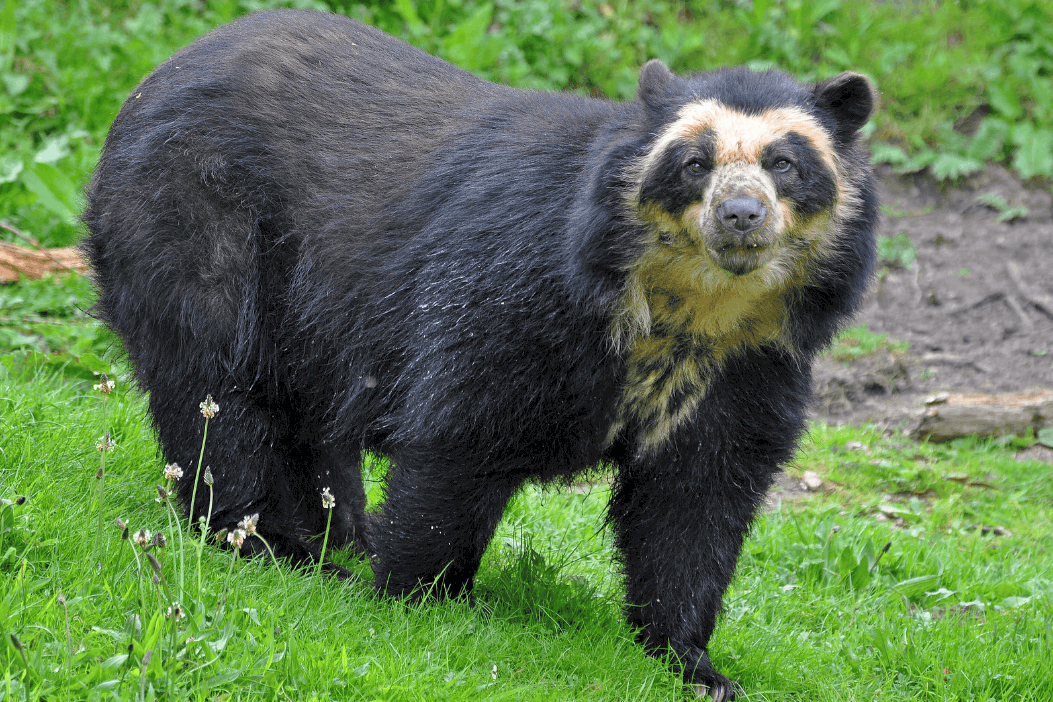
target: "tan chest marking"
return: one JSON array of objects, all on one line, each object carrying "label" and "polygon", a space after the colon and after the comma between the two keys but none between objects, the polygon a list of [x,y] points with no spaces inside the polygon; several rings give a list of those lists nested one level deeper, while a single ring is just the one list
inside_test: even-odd
[{"label": "tan chest marking", "polygon": [[610,443],[629,422],[638,425],[639,449],[655,450],[694,412],[706,392],[710,379],[719,372],[727,356],[747,348],[772,344],[790,347],[781,285],[772,287],[763,275],[736,278],[678,254],[669,247],[656,247],[640,259],[632,274],[632,281],[623,308],[622,329],[617,324],[613,334],[628,346],[627,372],[618,416],[608,435]]}]

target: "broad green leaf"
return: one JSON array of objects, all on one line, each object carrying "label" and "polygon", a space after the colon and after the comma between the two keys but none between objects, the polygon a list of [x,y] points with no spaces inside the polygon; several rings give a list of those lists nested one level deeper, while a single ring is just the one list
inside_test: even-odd
[{"label": "broad green leaf", "polygon": [[486,65],[486,52],[480,50],[486,39],[486,34],[491,22],[493,14],[493,6],[489,4],[483,4],[474,13],[459,23],[453,31],[443,39],[443,43],[446,56],[450,61],[468,70],[479,70]]},{"label": "broad green leaf", "polygon": [[27,166],[20,176],[25,187],[36,195],[40,204],[72,226],[77,226],[79,222],[78,216],[83,207],[81,201],[79,190],[67,176],[51,165],[43,163],[35,163]]},{"label": "broad green leaf", "polygon": [[8,183],[16,181],[23,170],[24,166],[23,162],[19,160],[7,159],[0,159],[0,184]]},{"label": "broad green leaf", "polygon": [[967,156],[983,161],[1001,158],[1005,141],[1009,132],[1009,124],[996,118],[988,117],[983,120],[968,147]]},{"label": "broad green leaf", "polygon": [[1013,609],[1027,605],[1032,599],[1032,597],[1014,596],[1010,596],[1002,600],[999,604],[1003,607]]},{"label": "broad green leaf", "polygon": [[1017,149],[1013,159],[1013,166],[1022,178],[1028,178],[1036,176],[1053,177],[1053,130],[1037,128],[1031,123],[1020,123],[1013,128],[1011,138]]},{"label": "broad green leaf", "polygon": [[6,72],[0,75],[4,84],[7,93],[12,97],[17,96],[24,92],[31,82],[30,76],[23,74]]},{"label": "broad green leaf", "polygon": [[757,23],[764,23],[768,21],[768,15],[774,4],[774,0],[755,0],[752,4],[752,19]]},{"label": "broad green leaf", "polygon": [[103,669],[112,668],[124,665],[128,658],[128,654],[117,654],[103,661],[100,665]]},{"label": "broad green leaf", "polygon": [[937,152],[930,149],[923,149],[918,152],[909,158],[907,162],[897,166],[894,171],[901,174],[906,174],[919,172],[930,166],[939,156]]},{"label": "broad green leaf", "polygon": [[923,594],[928,591],[934,590],[939,578],[939,574],[931,574],[907,579],[900,582],[893,586],[892,589],[900,593],[909,599],[915,598]]},{"label": "broad green leaf", "polygon": [[932,173],[939,180],[954,180],[960,177],[974,173],[983,169],[983,162],[960,154],[952,153],[940,153],[931,164]]},{"label": "broad green leaf", "polygon": [[992,107],[999,113],[1010,121],[1016,121],[1023,116],[1023,110],[1019,97],[1011,85],[1004,81],[990,83],[988,90],[988,99]]},{"label": "broad green leaf", "polygon": [[234,682],[240,678],[242,673],[242,669],[228,669],[201,681],[197,687],[197,689],[207,690],[229,684]]},{"label": "broad green leaf", "polygon": [[877,631],[874,635],[874,650],[878,653],[882,660],[887,661],[894,660],[896,656],[897,646],[888,639],[885,631]]},{"label": "broad green leaf", "polygon": [[234,627],[229,621],[223,628],[217,631],[215,639],[204,638],[204,640],[210,649],[214,654],[218,654],[224,650],[234,633]]},{"label": "broad green leaf", "polygon": [[46,164],[53,165],[58,161],[70,154],[69,143],[69,138],[65,134],[60,136],[47,139],[44,146],[34,157],[34,162],[40,164]]},{"label": "broad green leaf", "polygon": [[823,49],[822,54],[829,62],[839,67],[846,68],[852,66],[853,61],[844,48],[839,46],[832,46]]},{"label": "broad green leaf", "polygon": [[863,590],[869,585],[871,577],[867,563],[865,561],[859,563],[853,570],[851,574],[851,584],[854,590]]},{"label": "broad green leaf", "polygon": [[17,24],[14,11],[17,0],[4,0],[3,10],[0,14],[0,54],[7,54],[13,51],[17,28]]},{"label": "broad green leaf", "polygon": [[926,598],[932,601],[938,602],[957,594],[955,591],[942,587],[934,591],[927,591],[924,593]]},{"label": "broad green leaf", "polygon": [[854,555],[849,547],[845,547],[840,554],[839,563],[839,573],[841,577],[849,577],[857,567],[858,563]]},{"label": "broad green leaf", "polygon": [[8,504],[3,504],[0,508],[0,535],[14,528],[14,509],[12,505]]},{"label": "broad green leaf", "polygon": [[396,9],[410,28],[412,30],[419,30],[423,28],[424,24],[417,13],[415,3],[411,0],[395,0],[395,5]]},{"label": "broad green leaf", "polygon": [[842,0],[817,0],[816,2],[806,3],[802,3],[803,7],[808,9],[807,16],[808,23],[813,26],[824,20],[827,16],[840,8],[842,4]]},{"label": "broad green leaf", "polygon": [[1053,115],[1053,85],[1050,80],[1038,79],[1030,83],[1030,98],[1033,104],[1033,109],[1039,122],[1048,122]]},{"label": "broad green leaf", "polygon": [[872,161],[876,163],[889,163],[896,166],[901,166],[909,162],[910,158],[908,154],[901,148],[894,145],[881,142],[873,142],[871,146]]},{"label": "broad green leaf", "polygon": [[40,340],[37,336],[30,334],[24,334],[14,329],[0,327],[0,346],[9,349],[17,349],[27,347],[31,348],[38,345]]},{"label": "broad green leaf", "polygon": [[91,371],[100,373],[113,374],[113,367],[101,359],[93,353],[88,352],[80,355],[78,359],[79,363]]}]

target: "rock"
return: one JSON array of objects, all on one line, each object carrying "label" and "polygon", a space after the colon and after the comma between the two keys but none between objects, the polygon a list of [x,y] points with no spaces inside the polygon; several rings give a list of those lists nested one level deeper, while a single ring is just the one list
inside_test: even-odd
[{"label": "rock", "polygon": [[811,471],[805,471],[802,479],[805,486],[809,491],[816,491],[822,488],[823,483],[818,473]]}]

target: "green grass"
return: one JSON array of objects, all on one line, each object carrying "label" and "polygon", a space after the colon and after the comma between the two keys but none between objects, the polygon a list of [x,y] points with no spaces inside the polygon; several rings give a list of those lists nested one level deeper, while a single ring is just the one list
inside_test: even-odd
[{"label": "green grass", "polygon": [[882,352],[890,352],[896,354],[905,353],[909,348],[909,342],[897,341],[890,340],[886,334],[879,334],[872,332],[863,324],[845,329],[837,335],[829,349],[824,352],[842,363],[849,363],[861,357],[873,355]]},{"label": "green grass", "polygon": [[[476,609],[461,602],[405,604],[375,599],[366,587],[259,561],[245,562],[209,544],[200,553],[189,531],[181,539],[170,510],[157,499],[163,464],[140,397],[106,332],[98,328],[90,360],[68,353],[48,365],[49,352],[32,348],[0,357],[0,640],[0,699],[390,700],[435,699],[684,699],[682,684],[635,645],[619,611],[623,590],[602,520],[609,489],[602,478],[566,491],[528,487],[509,507],[479,571]],[[762,516],[748,541],[710,649],[717,667],[743,684],[749,700],[1049,700],[1053,690],[1053,476],[1047,464],[1017,461],[1013,452],[1036,442],[1030,437],[929,445],[864,429],[814,426],[790,472],[817,471],[825,488]],[[4,294],[34,299],[33,316],[74,315],[83,282],[76,278],[4,287]],[[131,529],[166,533],[167,547],[156,552],[170,595],[154,582],[146,556],[113,525],[119,516]],[[82,319],[53,334],[47,348],[69,346],[98,323]],[[106,454],[105,488],[100,505],[97,442],[107,428],[117,446]],[[110,371],[117,390],[106,397],[92,390],[91,365]],[[372,459],[368,484],[371,501],[380,496],[383,461]],[[366,575],[369,567],[338,552],[339,561]],[[187,613],[181,620],[167,615],[174,599]],[[100,514],[104,525],[101,547],[95,543]]]},{"label": "green grass", "polygon": [[[74,276],[0,286],[0,700],[143,700],[683,699],[676,677],[636,647],[620,613],[622,589],[602,521],[608,487],[602,482],[563,491],[529,488],[510,505],[478,575],[479,607],[453,602],[409,606],[375,599],[365,587],[233,556],[210,545],[200,551],[157,498],[163,461],[113,337],[86,314],[92,297],[86,279]],[[710,649],[717,668],[742,682],[749,700],[1053,700],[1053,479],[1048,464],[1015,461],[1013,450],[1034,443],[1031,438],[927,446],[865,430],[814,427],[790,472],[817,471],[825,489],[763,516],[748,541]],[[1053,177],[1053,24],[1042,1],[866,3],[792,0],[564,3],[560,0],[333,3],[331,7],[381,27],[493,80],[528,88],[573,90],[623,99],[633,97],[639,64],[656,55],[681,72],[731,64],[778,65],[810,81],[850,68],[871,74],[884,93],[883,108],[870,127],[876,157],[906,171],[926,168],[940,178],[957,178],[999,159],[1024,176]],[[281,5],[269,0],[134,0],[118,3],[0,0],[0,218],[51,246],[79,239],[80,195],[116,111],[134,85],[171,52],[209,29],[251,9]],[[168,595],[144,558],[113,524],[118,516],[136,530],[164,531],[169,544],[157,553]],[[833,352],[853,357],[899,346],[858,328],[843,336]],[[883,243],[886,265],[909,265],[910,249],[895,237]],[[101,502],[96,444],[108,428],[117,446],[108,453]],[[104,397],[90,388],[102,371],[117,380],[116,393]],[[369,495],[379,496],[384,464],[374,460]],[[343,563],[365,575],[369,567],[337,553]],[[174,598],[186,612],[182,619],[168,615]]]},{"label": "green grass", "polygon": [[112,340],[100,326],[92,323],[87,309],[94,294],[90,280],[86,277],[78,275],[24,281],[17,285],[0,285],[0,349],[32,349],[44,352],[57,352],[68,351],[78,355],[83,352],[101,348]]},{"label": "green grass", "polygon": [[[129,390],[124,373],[117,372],[117,391],[106,398],[92,391],[89,383],[37,371],[28,376],[0,369],[0,408],[3,498],[29,497],[23,506],[7,505],[0,552],[0,691],[13,699],[137,697],[141,689],[168,699],[205,698],[223,688],[254,699],[476,698],[487,690],[517,698],[519,688],[536,688],[531,697],[564,700],[566,693],[601,685],[614,697],[673,697],[677,686],[670,676],[636,649],[609,594],[596,599],[596,588],[568,580],[530,549],[525,530],[542,515],[564,521],[561,502],[509,520],[510,527],[487,556],[489,591],[495,593],[490,617],[459,603],[411,607],[375,600],[365,588],[257,562],[232,562],[232,554],[207,546],[202,555],[204,588],[195,586],[196,553],[188,542],[184,594],[179,596],[179,543],[165,507],[155,501],[162,473],[156,445],[145,420],[143,399]],[[165,531],[169,546],[158,554],[172,598],[150,583],[151,571],[144,560],[138,567],[130,541],[123,541],[113,521],[123,517],[132,530]],[[99,455],[94,445],[107,424],[117,445],[107,458],[102,569],[94,569]],[[174,598],[189,614],[179,621],[165,617]],[[20,640],[28,668],[9,637],[13,634]],[[588,509],[572,509],[579,519]]]}]

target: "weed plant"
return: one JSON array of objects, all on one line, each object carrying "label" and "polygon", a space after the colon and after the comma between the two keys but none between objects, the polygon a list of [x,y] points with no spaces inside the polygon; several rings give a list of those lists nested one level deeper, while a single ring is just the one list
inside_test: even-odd
[{"label": "weed plant", "polygon": [[[877,250],[879,263],[884,267],[908,270],[914,268],[914,263],[917,258],[917,251],[911,239],[902,230],[894,236],[879,236],[877,242]],[[878,276],[884,275],[879,271]]]},{"label": "weed plant", "polygon": [[865,325],[858,325],[843,330],[836,336],[832,345],[825,353],[841,363],[848,364],[862,357],[871,356],[879,353],[904,354],[909,348],[909,342],[897,341],[890,340],[888,335],[871,332]]}]

